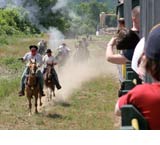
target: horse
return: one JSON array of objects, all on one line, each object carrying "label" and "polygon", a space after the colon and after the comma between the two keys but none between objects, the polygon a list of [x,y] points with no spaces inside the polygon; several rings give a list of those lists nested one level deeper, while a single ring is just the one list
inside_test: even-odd
[{"label": "horse", "polygon": [[58,65],[59,69],[65,66],[68,60],[69,60],[70,54],[70,49],[64,46],[64,44],[58,47],[58,52],[56,56],[55,57],[55,58],[58,63]]},{"label": "horse", "polygon": [[79,63],[86,62],[88,61],[89,57],[89,52],[88,48],[84,46],[81,44],[83,42],[80,42],[80,44],[81,45],[77,46],[74,56],[74,60]]},{"label": "horse", "polygon": [[42,106],[42,105],[41,99],[40,88],[37,75],[36,73],[38,68],[36,61],[37,60],[30,60],[29,64],[28,68],[29,66],[29,73],[26,78],[26,83],[25,88],[26,94],[29,104],[29,117],[32,113],[32,103],[31,99],[32,99],[34,95],[35,101],[35,112],[37,115],[38,111],[37,107],[38,105],[38,97],[39,99],[39,105]]},{"label": "horse", "polygon": [[45,86],[47,89],[47,95],[48,101],[52,99],[52,96],[56,97],[55,96],[55,85],[53,77],[53,68],[54,64],[53,63],[51,64],[47,64],[46,70],[44,74],[44,82]]}]

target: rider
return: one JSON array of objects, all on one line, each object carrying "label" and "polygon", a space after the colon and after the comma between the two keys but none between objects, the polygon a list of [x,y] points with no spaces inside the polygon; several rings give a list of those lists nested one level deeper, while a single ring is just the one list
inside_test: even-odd
[{"label": "rider", "polygon": [[[51,49],[47,49],[46,54],[43,58],[42,60],[44,65],[44,69],[43,74],[45,74],[46,70],[47,64],[51,64],[52,65],[53,64],[54,65],[58,64],[55,62],[55,59],[53,55],[52,57],[52,53]],[[53,72],[53,77],[55,84],[57,88],[57,89],[61,89],[61,85],[59,83],[58,76],[54,68],[54,66],[52,70]]]},{"label": "rider", "polygon": [[[21,80],[21,90],[19,92],[19,96],[24,96],[25,92],[24,94],[25,87],[25,84],[26,76],[29,72],[29,69],[28,64],[31,59],[35,59],[36,61],[39,65],[40,67],[42,64],[42,57],[38,52],[37,54],[38,47],[35,45],[31,45],[29,46],[30,52],[26,53],[23,57],[22,59],[21,57],[22,62],[27,62],[26,68],[25,69],[22,75]],[[43,91],[43,76],[40,70],[38,70],[37,73],[38,78],[40,87],[40,92],[42,96],[46,96],[45,95]]]},{"label": "rider", "polygon": [[67,47],[66,43],[61,43],[63,44],[59,46],[58,49],[59,53],[63,56],[65,57],[66,55],[67,57],[70,51],[70,48]]},{"label": "rider", "polygon": [[42,39],[39,43],[38,41],[37,47],[38,45],[38,54],[39,52],[42,56],[44,54],[47,48],[47,41],[43,40]]}]

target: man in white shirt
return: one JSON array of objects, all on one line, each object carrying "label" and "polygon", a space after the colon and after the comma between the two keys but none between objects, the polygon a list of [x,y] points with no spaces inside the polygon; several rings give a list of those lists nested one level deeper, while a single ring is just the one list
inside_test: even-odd
[{"label": "man in white shirt", "polygon": [[[23,57],[22,59],[21,57],[22,62],[26,62],[26,67],[22,75],[21,80],[21,87],[20,85],[21,90],[19,92],[19,96],[24,96],[25,92],[24,94],[25,87],[25,84],[26,76],[29,72],[28,64],[31,59],[35,59],[36,61],[39,65],[40,67],[42,64],[42,57],[38,52],[37,54],[38,47],[35,45],[31,45],[30,47],[29,45],[30,52],[26,53]],[[42,96],[45,96],[43,90],[43,76],[40,70],[39,71],[38,69],[37,74],[39,81],[41,93]]]},{"label": "man in white shirt", "polygon": [[69,49],[65,43],[62,43],[62,45],[60,45],[58,49],[60,53],[61,52],[63,55],[68,55],[68,54],[70,50],[70,47]]},{"label": "man in white shirt", "polygon": [[[57,64],[55,61],[55,59],[53,55],[52,57],[52,53],[51,49],[47,49],[46,53],[47,53],[43,58],[42,63],[43,61],[44,69],[43,74],[44,74],[46,70],[47,64],[50,64],[54,66],[55,65]],[[57,88],[57,89],[61,89],[61,85],[59,83],[58,76],[54,68],[55,67],[53,67],[52,71],[54,72],[52,72],[53,76],[52,76],[54,81]]]}]

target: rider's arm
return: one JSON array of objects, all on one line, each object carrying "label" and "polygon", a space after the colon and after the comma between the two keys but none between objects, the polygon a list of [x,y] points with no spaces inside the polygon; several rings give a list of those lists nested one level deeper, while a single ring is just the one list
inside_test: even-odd
[{"label": "rider's arm", "polygon": [[42,56],[39,54],[37,54],[37,60],[39,67],[41,67],[43,63],[42,60]]},{"label": "rider's arm", "polygon": [[28,58],[29,53],[27,53],[21,58],[19,59],[23,62],[25,62],[29,59]]}]

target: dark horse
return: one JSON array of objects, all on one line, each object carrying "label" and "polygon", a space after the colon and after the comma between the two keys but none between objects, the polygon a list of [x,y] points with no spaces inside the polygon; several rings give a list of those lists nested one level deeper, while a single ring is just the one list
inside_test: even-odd
[{"label": "dark horse", "polygon": [[31,115],[32,103],[31,99],[32,99],[34,95],[35,99],[35,113],[38,113],[38,108],[37,110],[38,102],[38,97],[40,101],[40,106],[42,106],[40,91],[39,83],[38,81],[38,77],[36,73],[38,68],[36,62],[36,60],[30,60],[29,69],[29,74],[27,76],[26,82],[26,86],[25,91],[26,89],[26,95],[29,102],[29,115]]},{"label": "dark horse", "polygon": [[54,68],[54,64],[47,64],[47,65],[44,76],[44,82],[45,86],[47,89],[47,93],[48,101],[52,99],[52,96],[55,96],[55,85],[53,77],[54,74],[52,73],[54,73],[53,68],[54,70],[53,66]]}]

